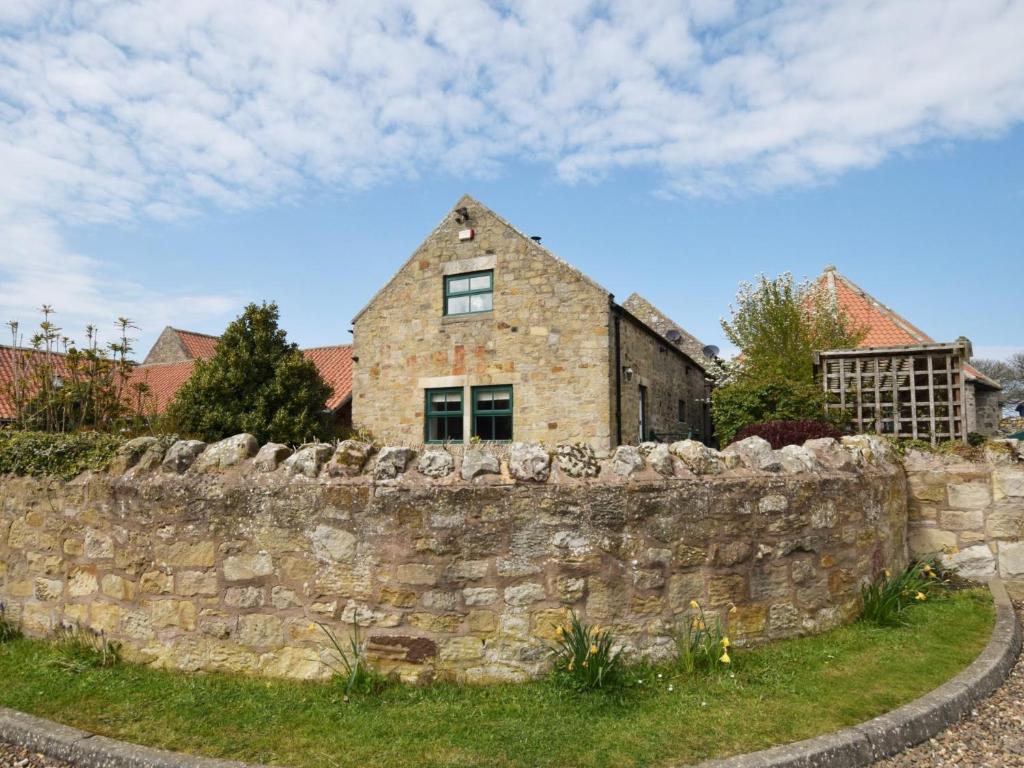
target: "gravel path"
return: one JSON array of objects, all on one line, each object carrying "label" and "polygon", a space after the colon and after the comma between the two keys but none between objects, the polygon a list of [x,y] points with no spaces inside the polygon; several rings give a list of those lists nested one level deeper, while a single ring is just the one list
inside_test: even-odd
[{"label": "gravel path", "polygon": [[[904,753],[876,763],[873,768],[1024,768],[1024,653],[1006,682],[994,695],[979,705],[970,715],[934,738]],[[0,768],[70,768],[67,764],[30,753],[0,741]],[[1017,603],[1018,616],[1024,623],[1024,604]]]},{"label": "gravel path", "polygon": [[[927,766],[938,768],[1024,768],[1024,654],[1022,654],[1007,680],[999,690],[973,710],[970,715],[929,741],[896,756],[876,763],[874,768],[903,768]],[[1024,605],[1016,603],[1018,617],[1024,622]]]},{"label": "gravel path", "polygon": [[0,742],[0,768],[69,768],[66,764],[46,758],[37,754],[33,754],[4,742]]}]

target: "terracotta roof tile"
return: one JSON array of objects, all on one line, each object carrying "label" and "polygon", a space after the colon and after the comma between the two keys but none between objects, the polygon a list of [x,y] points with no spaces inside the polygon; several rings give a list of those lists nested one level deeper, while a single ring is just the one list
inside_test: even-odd
[{"label": "terracotta roof tile", "polygon": [[[839,307],[858,325],[866,329],[866,334],[858,344],[858,348],[905,346],[935,342],[930,336],[890,308],[878,301],[848,278],[829,266],[819,280],[834,296]],[[969,379],[973,379],[987,386],[998,389],[1000,385],[970,365],[965,363],[964,371]]]},{"label": "terracotta roof tile", "polygon": [[[143,395],[142,411],[147,414],[162,413],[173,399],[177,392],[191,376],[195,366],[194,360],[172,363],[137,366],[132,373],[129,385],[146,384],[149,390]],[[133,407],[137,403],[137,393],[130,385],[129,389]]]},{"label": "terracotta roof tile", "polygon": [[[9,388],[15,380],[15,369],[19,371],[19,376],[24,375],[22,371],[29,358],[37,356],[41,357],[47,353],[31,349],[18,349],[5,345],[0,345],[0,420],[12,420],[16,415],[15,408],[9,397]],[[66,375],[64,356],[60,353],[52,353],[54,366],[58,375]]]},{"label": "terracotta roof tile", "polygon": [[321,376],[328,385],[332,387],[333,391],[327,402],[328,409],[333,410],[350,398],[352,391],[352,378],[353,370],[351,345],[332,346],[303,349],[304,356],[315,364]]},{"label": "terracotta roof tile", "polygon": [[177,329],[173,329],[178,335],[189,355],[194,359],[210,359],[215,353],[216,347],[219,341],[219,337],[200,333]]}]

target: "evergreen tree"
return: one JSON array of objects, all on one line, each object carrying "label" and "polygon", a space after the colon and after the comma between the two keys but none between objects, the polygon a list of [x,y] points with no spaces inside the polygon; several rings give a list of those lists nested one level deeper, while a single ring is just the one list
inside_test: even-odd
[{"label": "evergreen tree", "polygon": [[286,332],[278,326],[279,311],[275,303],[249,304],[242,314],[226,328],[211,359],[197,361],[194,373],[177,394],[167,412],[168,425],[176,431],[208,441],[218,440],[243,432],[251,433],[261,442],[271,441],[296,444],[327,434],[323,414],[331,389],[323,380],[312,361],[305,358],[296,344],[287,341]]}]

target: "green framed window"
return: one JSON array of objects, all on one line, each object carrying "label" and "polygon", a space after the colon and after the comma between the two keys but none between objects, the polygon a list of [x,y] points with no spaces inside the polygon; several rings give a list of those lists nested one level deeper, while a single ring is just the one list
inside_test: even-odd
[{"label": "green framed window", "polygon": [[445,315],[460,315],[491,311],[493,307],[493,270],[482,271],[445,276],[444,281]]},{"label": "green framed window", "polygon": [[472,435],[484,441],[511,441],[513,433],[513,395],[511,386],[484,386],[472,388]]},{"label": "green framed window", "polygon": [[425,416],[425,443],[439,443],[463,440],[463,390],[459,388],[426,389]]}]

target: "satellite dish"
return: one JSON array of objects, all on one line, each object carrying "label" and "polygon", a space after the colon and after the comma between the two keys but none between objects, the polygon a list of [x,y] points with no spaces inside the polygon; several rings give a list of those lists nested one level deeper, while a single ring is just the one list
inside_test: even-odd
[{"label": "satellite dish", "polygon": [[674,344],[678,344],[682,340],[682,336],[679,330],[673,328],[668,330],[665,335],[667,339]]},{"label": "satellite dish", "polygon": [[703,353],[706,357],[711,358],[715,358],[720,354],[720,350],[717,346],[713,345],[708,345],[703,348]]}]

